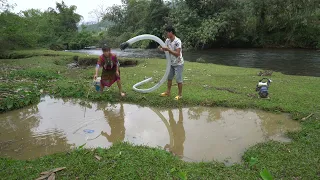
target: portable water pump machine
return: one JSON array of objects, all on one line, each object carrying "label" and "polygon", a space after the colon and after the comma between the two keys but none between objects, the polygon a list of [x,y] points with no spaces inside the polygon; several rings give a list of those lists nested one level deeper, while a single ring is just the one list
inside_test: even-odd
[{"label": "portable water pump machine", "polygon": [[256,90],[261,98],[267,98],[269,93],[268,94],[268,89],[272,81],[273,80],[266,78],[262,78],[264,79],[261,79],[258,83],[256,87]]}]

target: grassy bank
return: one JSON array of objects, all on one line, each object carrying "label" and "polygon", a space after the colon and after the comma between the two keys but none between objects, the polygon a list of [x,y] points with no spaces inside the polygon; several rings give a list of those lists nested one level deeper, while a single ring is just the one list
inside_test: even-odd
[{"label": "grassy bank", "polygon": [[[177,92],[177,86],[173,86],[172,97],[163,98],[158,95],[166,89],[165,85],[150,94],[142,94],[132,91],[132,85],[151,75],[156,81],[161,79],[164,73],[166,60],[156,59],[139,59],[138,66],[125,68],[121,68],[122,83],[127,94],[125,98],[120,98],[116,85],[101,95],[95,91],[91,84],[94,71],[94,66],[88,66],[75,69],[68,69],[66,65],[72,61],[82,59],[87,64],[92,64],[97,57],[70,53],[39,50],[40,51],[18,51],[19,59],[0,59],[1,73],[1,95],[0,111],[4,112],[38,102],[40,94],[47,93],[59,97],[72,97],[90,101],[127,102],[151,106],[171,107],[201,105],[210,106],[219,106],[262,109],[277,112],[288,112],[292,114],[294,119],[300,120],[310,114],[315,114],[310,118],[302,122],[302,131],[288,134],[294,141],[289,144],[271,142],[259,144],[249,149],[243,157],[244,163],[228,167],[216,162],[208,163],[185,163],[162,150],[120,143],[107,150],[80,150],[57,154],[30,161],[18,161],[6,159],[0,159],[0,175],[5,176],[9,179],[34,179],[38,177],[40,172],[63,166],[68,167],[57,174],[58,179],[104,179],[152,179],[170,179],[185,175],[190,179],[256,179],[260,177],[260,171],[266,167],[276,179],[320,179],[320,119],[320,78],[314,77],[290,76],[275,72],[271,77],[273,81],[270,87],[270,100],[261,100],[256,95],[255,89],[256,83],[262,78],[256,75],[259,69],[231,67],[217,65],[186,62],[184,74],[185,80],[183,99],[179,101],[172,100]],[[251,158],[259,159],[254,166],[250,166]],[[100,161],[94,158],[97,154],[102,157]],[[152,86],[151,82],[148,87]]]}]

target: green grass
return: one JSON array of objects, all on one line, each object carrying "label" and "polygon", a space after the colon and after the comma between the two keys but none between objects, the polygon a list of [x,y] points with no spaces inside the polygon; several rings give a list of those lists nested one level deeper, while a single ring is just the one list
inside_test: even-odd
[{"label": "green grass", "polygon": [[[179,171],[187,174],[188,179],[201,179],[212,176],[216,179],[227,177],[234,179],[240,178],[248,175],[255,178],[255,171],[247,171],[239,165],[232,167],[226,167],[222,164],[218,163],[201,163],[197,164],[189,163],[184,163],[177,158],[166,152],[158,149],[141,146],[134,146],[124,143],[114,144],[110,149],[100,151],[96,150],[76,150],[71,153],[61,153],[44,157],[31,161],[17,161],[6,159],[1,159],[0,163],[1,173],[2,177],[10,175],[10,179],[36,179],[39,175],[42,172],[59,167],[67,167],[66,169],[57,173],[57,179],[76,179],[76,177],[83,179],[171,179],[178,176]],[[101,157],[100,161],[95,158],[95,154]]]},{"label": "green grass", "polygon": [[[231,67],[218,65],[186,62],[185,66],[184,77],[188,79],[184,82],[183,97],[181,101],[172,100],[177,92],[177,86],[173,86],[172,97],[163,98],[158,95],[166,89],[165,84],[155,91],[146,95],[132,91],[133,85],[147,77],[153,77],[156,82],[162,78],[166,64],[166,60],[154,59],[139,59],[139,66],[121,69],[121,75],[122,83],[127,94],[126,98],[120,98],[116,85],[101,95],[95,91],[91,84],[94,72],[94,66],[71,70],[67,69],[66,64],[72,62],[74,56],[85,56],[77,54],[68,54],[57,52],[49,52],[58,55],[50,56],[44,56],[42,49],[37,55],[22,59],[0,59],[1,74],[0,89],[0,108],[1,112],[23,107],[29,104],[37,102],[41,93],[47,93],[59,97],[69,97],[86,99],[91,101],[128,102],[148,106],[169,107],[192,106],[198,105],[261,109],[276,112],[287,112],[292,114],[294,119],[299,120],[314,112],[312,117],[304,121],[300,121],[302,125],[302,131],[287,134],[294,140],[290,143],[280,143],[272,141],[258,144],[248,149],[243,156],[243,163],[227,167],[220,163],[215,162],[207,163],[186,163],[174,157],[163,150],[121,143],[117,144],[106,150],[77,150],[65,153],[51,155],[30,161],[22,161],[7,159],[0,159],[0,176],[9,179],[34,179],[38,177],[40,172],[63,166],[68,168],[57,173],[57,179],[74,179],[78,177],[82,179],[170,179],[185,175],[190,179],[260,179],[260,172],[265,168],[277,179],[320,179],[320,92],[320,78],[316,77],[290,76],[274,72],[271,78],[273,82],[270,87],[270,100],[263,100],[256,97],[255,86],[262,77],[255,76],[259,69]],[[256,158],[255,166],[250,166],[251,158]],[[102,157],[101,161],[96,160],[93,155],[98,154]],[[35,52],[25,51],[19,54],[31,54]],[[146,86],[151,87],[152,83]]]}]

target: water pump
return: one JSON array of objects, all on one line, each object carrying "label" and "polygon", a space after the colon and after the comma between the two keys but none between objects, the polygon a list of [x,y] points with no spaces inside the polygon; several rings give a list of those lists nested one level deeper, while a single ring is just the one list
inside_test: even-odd
[{"label": "water pump", "polygon": [[268,89],[272,81],[273,80],[266,78],[262,78],[264,79],[261,79],[258,83],[256,87],[256,90],[261,98],[267,98],[269,93],[268,94]]}]

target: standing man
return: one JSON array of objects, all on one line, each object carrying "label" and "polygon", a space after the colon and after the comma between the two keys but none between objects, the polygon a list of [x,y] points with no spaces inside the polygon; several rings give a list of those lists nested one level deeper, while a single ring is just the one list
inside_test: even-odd
[{"label": "standing man", "polygon": [[184,66],[184,62],[182,54],[182,45],[181,40],[177,37],[174,35],[176,34],[175,29],[171,26],[167,26],[165,29],[167,37],[165,43],[167,47],[162,47],[161,50],[164,51],[168,51],[170,55],[171,61],[171,67],[170,72],[168,76],[167,91],[161,94],[162,97],[170,96],[173,77],[176,76],[176,81],[178,84],[178,94],[175,98],[175,100],[178,100],[182,98],[182,87],[183,79],[182,74]]}]

